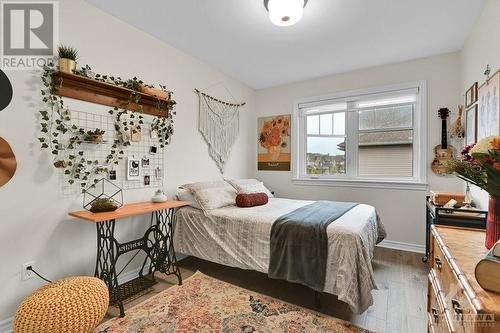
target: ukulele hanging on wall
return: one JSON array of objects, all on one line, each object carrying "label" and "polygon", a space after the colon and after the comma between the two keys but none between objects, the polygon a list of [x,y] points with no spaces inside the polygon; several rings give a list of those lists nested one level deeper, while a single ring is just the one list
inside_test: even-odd
[{"label": "ukulele hanging on wall", "polygon": [[438,112],[440,118],[442,123],[441,144],[436,146],[434,149],[435,158],[431,166],[432,171],[438,175],[445,176],[449,174],[446,170],[446,166],[447,162],[453,159],[453,147],[450,145],[448,145],[447,138],[447,119],[450,113],[449,109],[445,108],[441,108]]}]

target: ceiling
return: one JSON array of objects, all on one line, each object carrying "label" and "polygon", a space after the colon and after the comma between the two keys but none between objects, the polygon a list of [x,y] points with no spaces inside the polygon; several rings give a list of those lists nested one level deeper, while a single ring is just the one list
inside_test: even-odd
[{"label": "ceiling", "polygon": [[269,20],[262,0],[86,0],[94,5],[216,68],[256,89],[260,89],[307,79],[374,66],[392,63],[460,50],[479,15],[484,4],[484,0],[311,0],[307,4],[302,21],[291,27],[275,27]]}]

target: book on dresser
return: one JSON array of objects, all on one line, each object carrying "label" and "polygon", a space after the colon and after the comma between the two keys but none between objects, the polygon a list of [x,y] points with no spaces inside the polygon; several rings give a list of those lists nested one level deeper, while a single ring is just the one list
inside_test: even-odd
[{"label": "book on dresser", "polygon": [[493,256],[500,257],[500,240],[498,241],[497,241],[495,245],[492,247],[491,252]]},{"label": "book on dresser", "polygon": [[495,292],[500,294],[500,257],[495,256],[490,252],[481,260],[477,263],[475,270],[475,277],[479,284],[483,289]]}]

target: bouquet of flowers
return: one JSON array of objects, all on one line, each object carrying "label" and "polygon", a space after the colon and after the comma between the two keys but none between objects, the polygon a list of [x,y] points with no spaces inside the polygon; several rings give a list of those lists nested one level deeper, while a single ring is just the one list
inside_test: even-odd
[{"label": "bouquet of flowers", "polygon": [[448,171],[453,172],[460,178],[469,182],[485,190],[494,198],[500,198],[500,136],[492,136],[481,139],[477,144],[468,145],[461,150],[462,159],[458,160],[453,160],[448,163],[447,167]]},{"label": "bouquet of flowers", "polygon": [[262,147],[268,149],[274,147],[281,146],[282,148],[286,148],[287,143],[283,141],[283,137],[289,136],[289,118],[284,116],[278,116],[269,121],[265,121],[261,129],[259,137],[259,142]]}]

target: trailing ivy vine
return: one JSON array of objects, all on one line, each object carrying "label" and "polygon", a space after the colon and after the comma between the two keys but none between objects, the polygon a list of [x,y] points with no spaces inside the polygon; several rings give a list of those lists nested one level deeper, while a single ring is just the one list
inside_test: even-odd
[{"label": "trailing ivy vine", "polygon": [[[124,147],[130,145],[131,131],[142,132],[144,121],[142,113],[141,96],[139,92],[142,86],[154,88],[135,77],[131,79],[124,79],[108,75],[94,74],[88,64],[74,73],[104,82],[130,89],[131,93],[127,101],[121,108],[115,107],[108,112],[115,117],[115,126],[116,136],[104,161],[87,159],[83,144],[88,143],[86,130],[72,122],[70,110],[66,107],[61,96],[57,95],[57,82],[53,79],[53,75],[56,71],[54,65],[44,66],[41,79],[43,86],[41,90],[42,99],[46,106],[45,110],[40,110],[40,134],[38,139],[42,149],[49,149],[53,157],[54,166],[63,170],[69,184],[79,183],[82,190],[97,183],[100,178],[122,160],[125,156]],[[160,146],[162,148],[169,144],[173,133],[173,108],[175,102],[169,104],[157,98],[155,106],[162,116],[153,117],[150,130],[157,132]],[[161,90],[171,95],[164,85],[160,85]],[[137,108],[138,113],[129,110],[132,104]],[[96,128],[97,133],[105,133]]]}]

